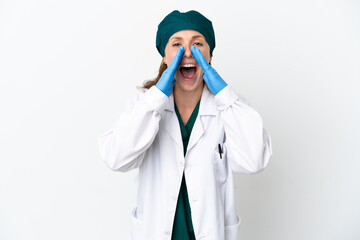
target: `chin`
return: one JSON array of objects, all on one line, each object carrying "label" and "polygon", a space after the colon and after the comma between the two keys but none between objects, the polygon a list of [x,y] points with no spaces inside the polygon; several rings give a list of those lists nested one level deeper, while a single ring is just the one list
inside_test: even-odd
[{"label": "chin", "polygon": [[200,87],[202,90],[203,85],[202,83],[202,79],[199,78],[191,82],[185,81],[181,79],[182,80],[176,81],[176,82],[179,88],[183,90],[184,91],[188,92],[192,92],[198,90]]}]

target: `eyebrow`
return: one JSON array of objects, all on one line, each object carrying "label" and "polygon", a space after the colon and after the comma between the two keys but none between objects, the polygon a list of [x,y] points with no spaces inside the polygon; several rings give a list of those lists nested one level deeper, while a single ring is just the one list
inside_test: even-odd
[{"label": "eyebrow", "polygon": [[[200,35],[196,35],[192,37],[192,39],[203,38],[204,40],[204,37]],[[181,40],[184,38],[180,37],[174,37],[169,40]]]}]

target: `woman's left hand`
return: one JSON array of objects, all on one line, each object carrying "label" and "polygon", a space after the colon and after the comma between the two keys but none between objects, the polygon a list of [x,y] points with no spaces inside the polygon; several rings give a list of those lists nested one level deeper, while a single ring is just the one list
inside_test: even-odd
[{"label": "woman's left hand", "polygon": [[211,67],[207,61],[206,61],[201,52],[197,47],[192,46],[191,49],[193,55],[196,60],[200,65],[204,72],[204,73],[203,77],[210,91],[215,95],[228,85],[227,84],[220,76],[216,71],[215,69]]}]

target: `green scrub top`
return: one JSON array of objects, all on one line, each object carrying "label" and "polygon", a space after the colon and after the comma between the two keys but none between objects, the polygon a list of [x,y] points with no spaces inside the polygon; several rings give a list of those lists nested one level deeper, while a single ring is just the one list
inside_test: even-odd
[{"label": "green scrub top", "polygon": [[[172,240],[195,240],[195,236],[191,216],[191,211],[188,196],[185,178],[185,176],[183,173],[182,181],[179,194],[174,220],[172,234]],[[191,132],[197,117],[199,109],[200,101],[199,101],[189,119],[185,126],[175,103],[175,111],[179,121],[182,138],[183,143],[184,155],[185,156]]]}]

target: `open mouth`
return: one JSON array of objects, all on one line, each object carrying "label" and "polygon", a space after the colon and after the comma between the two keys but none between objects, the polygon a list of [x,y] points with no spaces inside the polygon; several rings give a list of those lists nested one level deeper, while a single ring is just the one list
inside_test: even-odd
[{"label": "open mouth", "polygon": [[195,64],[184,64],[179,68],[181,75],[184,80],[190,81],[194,80],[196,75],[197,70],[197,66],[196,68]]}]

